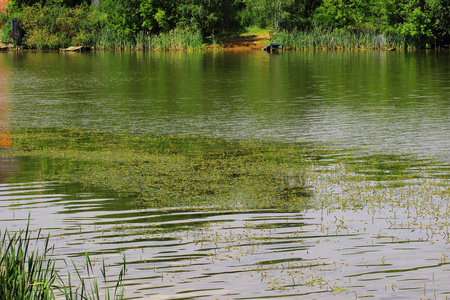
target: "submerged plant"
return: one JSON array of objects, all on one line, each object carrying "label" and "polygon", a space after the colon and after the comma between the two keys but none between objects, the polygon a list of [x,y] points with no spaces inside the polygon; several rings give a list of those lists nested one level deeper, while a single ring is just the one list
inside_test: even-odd
[{"label": "submerged plant", "polygon": [[[133,197],[141,206],[154,208],[177,207],[187,207],[199,209],[209,208],[213,206],[219,209],[257,209],[270,208],[284,210],[300,210],[308,206],[309,189],[306,184],[304,168],[305,162],[301,156],[303,151],[310,151],[300,143],[290,145],[276,142],[250,141],[233,141],[222,138],[205,136],[135,136],[127,134],[111,134],[86,132],[70,129],[63,129],[52,132],[27,132],[15,141],[20,155],[53,159],[64,166],[56,168],[50,179],[80,183],[88,188],[92,187],[114,192],[123,197]],[[72,167],[76,161],[76,168]]]},{"label": "submerged plant", "polygon": [[[15,152],[17,156],[41,160],[44,167],[40,172],[40,180],[55,180],[66,183],[70,182],[83,185],[87,189],[111,192],[122,198],[134,199],[134,204],[140,207],[162,209],[172,207],[200,210],[220,209],[224,210],[271,209],[283,211],[298,211],[317,206],[312,191],[317,189],[316,179],[325,168],[341,169],[345,172],[346,182],[357,185],[374,180],[376,186],[398,185],[422,176],[417,170],[429,168],[431,161],[407,155],[383,155],[345,149],[337,150],[332,147],[310,142],[300,142],[249,140],[242,141],[202,135],[178,136],[154,136],[119,133],[88,132],[79,129],[59,128],[55,129],[30,129],[14,133]],[[359,208],[365,203],[362,198],[354,203]],[[341,202],[342,208],[350,204]]]}]

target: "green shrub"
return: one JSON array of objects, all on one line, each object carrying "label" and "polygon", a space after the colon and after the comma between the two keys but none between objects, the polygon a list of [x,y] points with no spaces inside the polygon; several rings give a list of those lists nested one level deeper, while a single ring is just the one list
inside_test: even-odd
[{"label": "green shrub", "polygon": [[1,27],[0,32],[0,42],[9,43],[15,44],[15,43],[12,39],[12,25],[11,20],[14,18],[19,18],[20,16],[20,10],[16,7],[9,5],[4,12],[0,12],[0,23],[5,24]]},{"label": "green shrub", "polygon": [[32,6],[26,7],[22,10],[20,18],[20,24],[25,33],[23,40],[23,44],[31,48],[44,49],[56,49],[61,47],[76,46],[83,45],[88,46],[92,45],[95,38],[95,30],[98,26],[99,15],[95,10],[91,10],[90,7],[85,5],[77,6],[73,8],[55,5],[46,5],[36,4]]}]

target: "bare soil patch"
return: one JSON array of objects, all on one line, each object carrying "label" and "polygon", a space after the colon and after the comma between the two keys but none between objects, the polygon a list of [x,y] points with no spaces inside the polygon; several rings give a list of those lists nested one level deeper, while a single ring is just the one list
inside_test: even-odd
[{"label": "bare soil patch", "polygon": [[255,34],[239,35],[227,36],[219,38],[216,45],[210,45],[205,48],[209,49],[219,49],[237,51],[241,51],[260,50],[266,45],[270,42],[270,37],[268,33],[266,34]]}]

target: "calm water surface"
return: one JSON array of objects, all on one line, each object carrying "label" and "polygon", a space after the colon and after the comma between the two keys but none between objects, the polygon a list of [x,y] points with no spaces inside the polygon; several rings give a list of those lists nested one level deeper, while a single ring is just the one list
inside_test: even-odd
[{"label": "calm water surface", "polygon": [[[257,137],[315,141],[336,141],[345,147],[362,147],[379,152],[411,152],[420,156],[436,156],[444,166],[450,162],[450,52],[290,52],[274,56],[257,51],[246,53],[189,53],[105,52],[81,53],[32,52],[0,53],[0,119],[4,133],[27,127],[73,127],[105,131],[126,131],[160,135],[171,134],[203,133],[240,139]],[[82,263],[85,249],[99,262],[103,256],[110,266],[111,280],[118,274],[123,253],[127,259],[126,296],[131,299],[259,299],[265,297],[320,299],[346,299],[365,296],[380,299],[445,299],[450,296],[448,281],[449,230],[446,215],[448,211],[448,182],[421,181],[394,192],[380,191],[370,195],[363,195],[351,185],[340,183],[324,176],[312,182],[317,202],[327,197],[369,197],[383,199],[407,198],[424,208],[427,199],[439,199],[434,217],[403,205],[364,207],[360,210],[317,210],[295,213],[259,211],[241,213],[187,212],[170,207],[163,211],[134,209],[126,201],[104,193],[84,191],[77,187],[34,181],[32,173],[40,167],[19,157],[16,161],[0,164],[3,169],[0,187],[0,229],[23,229],[30,211],[33,228],[42,228],[52,233],[58,257]]]}]

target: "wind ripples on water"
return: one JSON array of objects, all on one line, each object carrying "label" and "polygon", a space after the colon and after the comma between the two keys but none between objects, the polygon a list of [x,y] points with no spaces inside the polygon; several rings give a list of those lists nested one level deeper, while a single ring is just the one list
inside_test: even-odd
[{"label": "wind ripples on water", "polygon": [[292,52],[272,56],[257,52],[247,55],[228,53],[130,53],[127,58],[113,53],[94,53],[81,56],[67,56],[50,53],[45,54],[25,53],[16,58],[21,63],[15,68],[3,68],[12,70],[8,77],[14,84],[3,97],[14,99],[11,116],[18,125],[33,119],[42,126],[74,126],[108,131],[112,128],[156,134],[191,134],[202,133],[243,138],[259,136],[286,137],[291,139],[321,141],[341,141],[348,146],[366,146],[381,151],[409,151],[448,158],[450,134],[447,116],[449,112],[448,68],[449,52],[436,54],[417,51],[413,53],[399,53],[354,52],[348,53],[306,52]]},{"label": "wind ripples on water", "polygon": [[303,213],[279,213],[272,211],[224,212],[198,212],[175,208],[160,210],[139,210],[117,207],[108,210],[107,206],[114,198],[92,198],[91,194],[63,194],[57,192],[58,184],[33,182],[26,184],[2,184],[0,197],[2,221],[1,229],[16,230],[24,227],[30,211],[32,230],[43,229],[43,236],[50,232],[62,273],[67,272],[67,265],[61,260],[74,261],[81,269],[85,262],[84,254],[86,250],[97,268],[104,257],[111,281],[118,275],[122,262],[122,253],[126,258],[127,274],[125,279],[126,295],[128,299],[181,299],[202,297],[225,299],[259,299],[265,297],[298,297],[327,299],[332,295],[338,299],[359,296],[374,296],[378,298],[414,299],[418,292],[431,295],[448,293],[445,275],[450,269],[447,257],[448,245],[444,239],[431,237],[429,229],[418,230],[405,211],[381,209],[376,212],[366,211],[307,211]]},{"label": "wind ripples on water", "polygon": [[[115,195],[84,191],[51,182],[34,182],[30,179],[17,183],[0,183],[0,229],[13,231],[25,228],[30,212],[32,229],[51,233],[59,268],[64,272],[72,270],[70,260],[83,269],[86,250],[97,268],[105,258],[110,281],[116,280],[125,254],[127,265],[125,281],[127,298],[146,299],[260,299],[266,297],[317,299],[371,297],[378,299],[446,298],[450,293],[448,285],[450,232],[449,223],[448,169],[450,141],[449,52],[337,52],[290,52],[277,55],[223,53],[158,53],[138,52],[128,53],[98,52],[73,54],[30,52],[7,52],[0,55],[0,123],[5,136],[18,128],[64,127],[106,132],[122,131],[154,135],[208,134],[241,139],[251,138],[341,142],[342,148],[368,147],[365,153],[346,162],[361,165],[358,181],[343,167],[346,157],[336,158],[335,170],[320,170],[320,160],[332,163],[334,156],[312,156],[310,161],[319,163],[310,175],[322,178],[310,178],[316,203],[323,203],[322,209],[293,213],[282,213],[270,210],[260,211],[199,212],[176,207],[159,210],[139,210]],[[377,160],[369,153],[412,153],[418,157],[437,156],[445,161],[436,163],[437,169],[426,174],[412,163],[406,174],[390,181],[385,178],[397,169],[388,166],[396,157]],[[30,162],[20,159],[14,169],[25,168],[34,173]],[[433,180],[431,173],[443,181]]]}]

